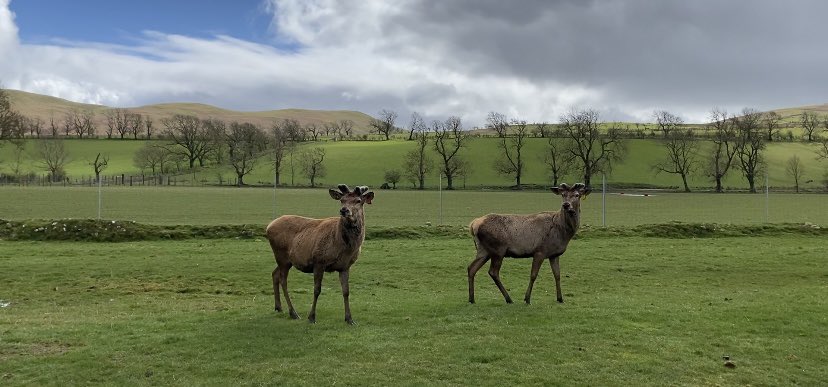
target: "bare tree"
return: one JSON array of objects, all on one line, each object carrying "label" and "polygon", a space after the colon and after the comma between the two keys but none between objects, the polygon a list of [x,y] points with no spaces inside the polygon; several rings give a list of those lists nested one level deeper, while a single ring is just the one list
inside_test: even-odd
[{"label": "bare tree", "polygon": [[149,141],[143,147],[138,149],[134,155],[133,160],[134,165],[141,170],[150,169],[154,176],[157,172],[164,173],[165,169],[165,164],[170,160],[170,152],[163,147],[151,144]]},{"label": "bare tree", "polygon": [[146,139],[149,140],[152,138],[153,130],[154,132],[153,122],[152,118],[148,115],[144,115],[144,126],[146,134]]},{"label": "bare tree", "polygon": [[572,154],[566,150],[565,139],[547,134],[547,141],[548,145],[546,153],[542,156],[542,160],[551,174],[552,187],[557,187],[560,179],[572,170],[574,165],[574,159]]},{"label": "bare tree", "polygon": [[551,129],[549,124],[546,121],[535,124],[534,132],[538,137],[545,138],[549,136],[550,129]]},{"label": "bare tree", "polygon": [[734,119],[738,133],[736,147],[736,155],[739,167],[748,182],[751,194],[756,192],[755,183],[755,179],[760,172],[764,164],[764,159],[762,153],[766,145],[760,128],[761,112],[751,108],[746,108],[742,110],[742,115]]},{"label": "bare tree", "polygon": [[314,142],[318,141],[318,139],[322,132],[322,128],[318,127],[315,123],[310,123],[305,126],[305,132],[311,135],[311,141],[315,141]]},{"label": "bare tree", "polygon": [[426,151],[429,141],[426,126],[418,127],[414,133],[414,139],[416,142],[416,148],[406,153],[404,157],[403,171],[406,178],[418,189],[424,189],[425,177],[433,170],[433,161]]},{"label": "bare tree", "polygon": [[786,169],[786,173],[793,178],[796,193],[800,193],[799,184],[804,175],[805,167],[802,163],[800,159],[797,155],[793,155],[787,160]]},{"label": "bare tree", "polygon": [[821,121],[819,115],[815,112],[803,111],[800,123],[807,136],[807,141],[811,143],[814,139],[814,135],[817,128],[821,125]]},{"label": "bare tree", "polygon": [[237,186],[244,186],[243,178],[253,170],[265,149],[266,142],[264,132],[257,126],[250,123],[240,123],[234,122],[230,124],[229,129],[225,137],[229,151],[229,163],[233,168],[237,177]]},{"label": "bare tree", "polygon": [[133,134],[133,139],[137,140],[139,135],[142,131],[144,129],[143,124],[143,117],[139,113],[135,113],[129,112],[125,117],[129,133]]},{"label": "bare tree", "polygon": [[685,130],[687,131],[675,130],[670,131],[662,141],[666,154],[666,160],[663,160],[653,165],[653,169],[658,173],[663,172],[671,174],[678,174],[681,178],[685,192],[691,192],[687,181],[688,176],[696,167],[699,143],[694,137],[692,130]]},{"label": "bare tree", "polygon": [[294,145],[294,144],[286,133],[284,126],[284,121],[280,122],[274,122],[271,128],[270,144],[273,157],[273,166],[275,182],[273,182],[277,185],[281,184],[281,173],[285,156],[290,153]]},{"label": "bare tree", "polygon": [[350,120],[339,120],[338,124],[340,139],[347,138],[351,138],[353,134],[354,122]]},{"label": "bare tree", "polygon": [[95,159],[87,163],[92,166],[96,178],[96,182],[100,182],[100,173],[108,167],[109,157],[108,155],[103,155],[103,157],[101,153],[98,153]]},{"label": "bare tree", "polygon": [[162,122],[166,129],[166,134],[170,139],[169,149],[171,153],[183,155],[187,160],[190,169],[194,168],[196,160],[200,160],[201,166],[203,166],[204,157],[210,148],[210,140],[205,131],[201,120],[194,116],[177,114],[172,117],[163,119]]},{"label": "bare tree", "polygon": [[26,156],[25,147],[25,141],[12,141],[14,148],[12,151],[12,159],[10,163],[10,170],[19,183],[22,172],[24,160]]},{"label": "bare tree", "polygon": [[817,159],[819,160],[824,159],[828,159],[828,138],[824,138],[820,143],[820,147],[821,146],[816,152],[817,152]]},{"label": "bare tree", "polygon": [[0,141],[7,140],[13,138],[18,138],[22,137],[21,133],[22,121],[23,117],[20,113],[13,109],[8,93],[4,89],[0,88]]},{"label": "bare tree", "polygon": [[725,110],[717,108],[712,108],[710,118],[711,120],[710,127],[712,131],[712,140],[713,145],[707,158],[709,162],[708,168],[711,176],[715,183],[715,192],[723,192],[722,180],[725,176],[733,164],[734,158],[737,152],[737,132],[734,123],[734,119],[730,118]]},{"label": "bare tree", "polygon": [[610,173],[614,162],[622,160],[626,153],[626,144],[622,139],[620,129],[612,127],[604,131],[600,130],[599,113],[592,109],[573,110],[560,118],[562,134],[567,138],[566,148],[580,166],[583,173],[583,182],[587,187],[591,187],[591,177],[598,173]]},{"label": "bare tree", "polygon": [[315,187],[315,183],[317,178],[325,177],[327,173],[327,169],[324,163],[324,159],[326,152],[324,148],[320,147],[316,147],[311,149],[305,149],[299,153],[299,161],[301,172],[310,181],[311,187]]},{"label": "bare tree", "polygon": [[94,112],[87,110],[82,111],[78,110],[73,110],[65,114],[64,123],[67,137],[71,133],[75,133],[81,140],[84,136],[91,137],[95,135],[94,116]]},{"label": "bare tree", "polygon": [[396,189],[396,184],[400,181],[401,177],[401,175],[400,171],[396,170],[387,170],[389,171],[385,171],[384,178],[385,182],[391,183],[393,187],[393,189]]},{"label": "bare tree", "polygon": [[409,136],[408,140],[410,141],[415,139],[415,136],[419,133],[425,132],[427,129],[425,122],[422,117],[418,112],[413,112],[411,118],[409,129]]},{"label": "bare tree", "polygon": [[378,118],[371,118],[370,124],[378,134],[384,135],[386,140],[390,140],[390,135],[397,129],[394,125],[397,118],[398,114],[394,111],[383,109],[378,114]]},{"label": "bare tree", "polygon": [[291,141],[296,142],[305,142],[307,134],[305,130],[297,120],[293,119],[283,119],[281,122],[281,127],[284,133]]},{"label": "bare tree", "polygon": [[204,166],[208,160],[213,160],[216,164],[221,165],[225,164],[228,151],[225,135],[227,132],[227,125],[223,120],[217,119],[204,119],[202,122],[206,143],[204,151],[198,159],[201,166]]},{"label": "bare tree", "polygon": [[685,123],[682,118],[667,111],[664,110],[654,111],[653,116],[656,122],[657,127],[662,133],[664,138],[667,138],[670,132],[677,130]]},{"label": "bare tree", "polygon": [[50,114],[50,119],[49,124],[50,134],[52,138],[57,138],[59,135],[59,126],[57,121],[55,120],[53,111]]},{"label": "bare tree", "polygon": [[774,111],[770,111],[763,114],[762,121],[767,135],[766,140],[769,142],[773,141],[774,136],[779,134],[780,128],[780,123],[783,117],[778,113]]},{"label": "bare tree", "polygon": [[460,117],[452,116],[444,122],[434,121],[433,126],[435,141],[435,148],[441,159],[441,173],[447,178],[447,189],[451,190],[454,189],[453,180],[458,174],[458,169],[462,167],[458,153],[461,149],[467,145],[471,138],[467,132],[463,130]]},{"label": "bare tree", "polygon": [[512,120],[511,125],[506,121],[506,116],[500,113],[494,112],[489,112],[487,119],[487,126],[495,130],[498,135],[499,140],[498,145],[502,153],[494,162],[494,167],[497,172],[503,175],[509,176],[515,178],[515,186],[518,191],[522,189],[521,179],[525,170],[525,166],[522,151],[529,133],[526,121],[520,120]]},{"label": "bare tree", "polygon": [[61,181],[65,176],[64,168],[69,159],[69,155],[65,148],[63,140],[45,140],[37,142],[37,154],[39,154],[41,166],[49,173],[50,181]]},{"label": "bare tree", "polygon": [[41,138],[44,126],[44,122],[41,118],[37,117],[30,118],[21,116],[21,122],[23,133],[28,132],[31,137]]},{"label": "bare tree", "polygon": [[105,113],[107,127],[106,132],[109,139],[116,131],[119,135],[122,140],[129,130],[128,115],[131,114],[128,110],[119,108],[108,109]]}]

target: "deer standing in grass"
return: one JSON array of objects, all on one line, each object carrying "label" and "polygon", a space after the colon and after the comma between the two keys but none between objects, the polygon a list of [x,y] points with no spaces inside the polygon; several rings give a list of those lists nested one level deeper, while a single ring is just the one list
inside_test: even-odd
[{"label": "deer standing in grass", "polygon": [[279,287],[283,292],[292,319],[299,318],[291,302],[287,286],[288,271],[293,267],[305,273],[313,273],[314,277],[313,305],[307,319],[315,324],[317,300],[321,292],[322,281],[324,272],[339,271],[345,310],[345,321],[349,324],[354,324],[349,305],[349,269],[358,259],[365,236],[365,229],[363,204],[371,204],[374,194],[365,186],[356,187],[352,192],[347,185],[339,184],[337,190],[329,190],[330,197],[341,202],[340,216],[321,219],[316,219],[292,215],[284,215],[271,222],[266,229],[266,235],[274,254],[277,266],[272,273],[276,312],[282,312]]},{"label": "deer standing in grass", "polygon": [[487,261],[491,260],[489,274],[507,302],[512,304],[512,300],[500,279],[499,273],[504,257],[533,259],[529,283],[524,300],[526,304],[530,303],[532,289],[543,260],[549,260],[555,278],[557,301],[562,303],[563,299],[561,290],[559,258],[566,250],[569,242],[579,228],[580,208],[580,200],[591,192],[582,182],[570,187],[566,184],[551,188],[553,193],[562,196],[563,202],[560,211],[521,215],[488,214],[470,222],[470,231],[474,239],[477,253],[475,258],[468,267],[469,303],[475,303],[474,286],[475,274]]}]

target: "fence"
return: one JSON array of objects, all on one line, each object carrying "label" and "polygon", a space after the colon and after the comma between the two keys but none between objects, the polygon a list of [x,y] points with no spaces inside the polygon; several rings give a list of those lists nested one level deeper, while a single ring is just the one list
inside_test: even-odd
[{"label": "fence", "polygon": [[[331,200],[326,189],[201,187],[179,186],[157,178],[139,180],[145,185],[130,185],[123,179],[110,180],[114,184],[91,187],[87,184],[44,187],[10,185],[0,187],[0,218],[11,220],[79,218],[93,218],[161,224],[264,224],[280,214],[296,214],[314,217],[338,216],[338,204]],[[672,222],[729,223],[733,224],[796,223],[828,224],[828,194],[818,193],[798,194],[763,186],[759,193],[736,192],[724,193],[681,193],[667,190],[614,188],[612,182],[607,182],[606,188],[597,183],[591,195],[582,201],[582,223],[595,226],[620,226]],[[367,221],[370,225],[385,226],[467,225],[473,218],[488,213],[528,213],[557,210],[560,206],[560,199],[547,190],[508,191],[500,190],[379,190],[375,188],[376,198],[372,205],[366,206]]]}]

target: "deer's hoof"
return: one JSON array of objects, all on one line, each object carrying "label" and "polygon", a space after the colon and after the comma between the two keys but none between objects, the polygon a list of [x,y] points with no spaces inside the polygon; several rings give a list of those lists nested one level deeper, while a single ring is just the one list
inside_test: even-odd
[{"label": "deer's hoof", "polygon": [[564,302],[563,298],[558,298],[557,301],[559,303],[564,303]]},{"label": "deer's hoof", "polygon": [[298,320],[300,318],[298,314],[294,311],[291,311],[290,313],[290,317],[295,320]]},{"label": "deer's hoof", "polygon": [[282,308],[277,306],[276,308],[275,306],[275,311],[280,313],[282,312]]},{"label": "deer's hoof", "polygon": [[348,318],[345,320],[348,325],[356,325],[356,322],[352,319]]}]

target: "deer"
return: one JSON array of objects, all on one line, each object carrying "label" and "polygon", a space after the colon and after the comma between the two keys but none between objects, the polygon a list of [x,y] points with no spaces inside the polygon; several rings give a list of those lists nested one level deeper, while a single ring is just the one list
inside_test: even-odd
[{"label": "deer", "polygon": [[341,285],[345,311],[345,321],[351,325],[356,324],[352,318],[349,302],[349,269],[358,259],[365,236],[365,226],[363,205],[372,203],[375,194],[365,186],[357,186],[352,192],[346,184],[338,184],[338,190],[330,189],[329,194],[331,198],[340,202],[339,216],[317,219],[293,215],[283,215],[272,221],[266,228],[266,235],[275,257],[276,267],[272,273],[272,279],[276,312],[282,312],[280,293],[281,286],[291,319],[299,319],[289,296],[287,282],[289,270],[293,267],[304,273],[313,273],[314,283],[313,303],[308,317],[309,323],[315,323],[317,300],[321,292],[324,272],[338,272]]},{"label": "deer", "polygon": [[476,273],[487,261],[491,261],[488,273],[508,303],[513,303],[511,298],[500,279],[499,273],[504,258],[533,258],[529,282],[524,299],[526,305],[530,304],[532,289],[543,261],[549,260],[555,281],[557,300],[560,304],[564,302],[560,284],[560,273],[559,258],[566,250],[570,240],[575,236],[580,224],[580,200],[590,193],[591,189],[580,183],[570,187],[564,183],[550,189],[553,193],[562,197],[563,202],[560,211],[544,212],[526,215],[500,214],[490,214],[474,219],[469,226],[476,248],[476,257],[468,266],[469,303],[475,303],[474,282]]}]

